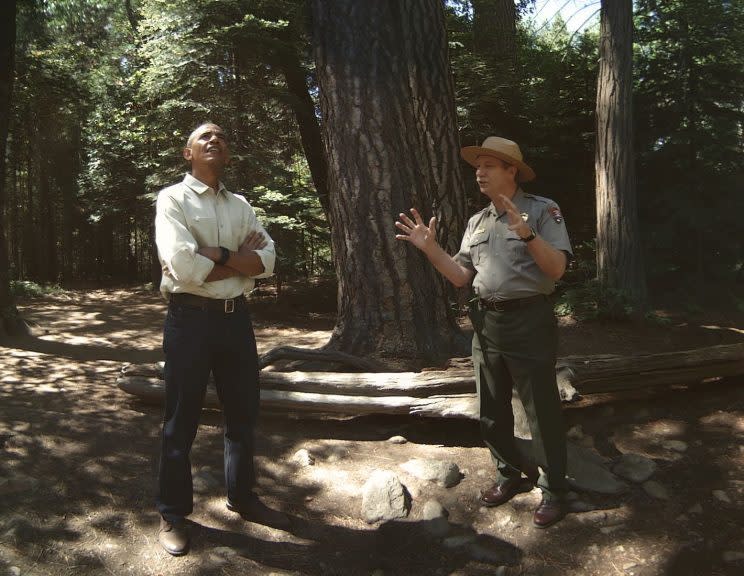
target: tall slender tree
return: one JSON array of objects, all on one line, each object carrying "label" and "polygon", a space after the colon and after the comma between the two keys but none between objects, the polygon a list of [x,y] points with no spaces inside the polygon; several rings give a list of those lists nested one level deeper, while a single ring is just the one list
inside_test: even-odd
[{"label": "tall slender tree", "polygon": [[[6,149],[15,73],[16,4],[16,0],[7,0],[0,5],[0,215],[5,213],[5,201],[6,197],[5,184]],[[5,219],[0,217],[0,336],[17,333],[25,325],[20,318],[10,288],[9,263],[8,258]]]},{"label": "tall slender tree", "polygon": [[337,323],[328,347],[357,355],[425,359],[451,355],[461,337],[447,302],[447,291],[441,278],[418,252],[395,242],[393,223],[398,213],[416,205],[428,216],[438,216],[440,243],[451,250],[456,250],[465,220],[463,184],[459,168],[457,130],[442,3],[438,0],[386,0],[372,3],[343,0],[335,2],[313,1],[314,45],[324,139],[328,158],[334,261],[339,282]]},{"label": "tall slender tree", "polygon": [[632,56],[633,28],[631,0],[603,0],[601,8],[600,41],[600,63],[598,75],[596,112],[597,120],[596,147],[597,261],[597,274],[604,295],[624,295],[636,309],[642,310],[646,304],[646,286],[641,257],[636,191],[635,163],[633,149],[632,78]]}]

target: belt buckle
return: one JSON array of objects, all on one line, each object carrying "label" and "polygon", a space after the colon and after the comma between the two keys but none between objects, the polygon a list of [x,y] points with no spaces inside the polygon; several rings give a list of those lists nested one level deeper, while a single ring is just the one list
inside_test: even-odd
[{"label": "belt buckle", "polygon": [[227,313],[233,313],[235,308],[235,300],[233,299],[226,299],[224,302],[224,312]]}]

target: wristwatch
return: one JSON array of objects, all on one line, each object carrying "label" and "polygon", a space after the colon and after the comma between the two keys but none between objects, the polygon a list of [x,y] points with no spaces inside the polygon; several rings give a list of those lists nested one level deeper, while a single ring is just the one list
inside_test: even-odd
[{"label": "wristwatch", "polygon": [[221,255],[219,260],[216,263],[224,266],[227,262],[230,257],[230,250],[225,247],[220,246]]},{"label": "wristwatch", "polygon": [[530,242],[536,238],[536,232],[533,227],[530,226],[530,235],[524,238],[520,237],[520,240],[526,243]]}]

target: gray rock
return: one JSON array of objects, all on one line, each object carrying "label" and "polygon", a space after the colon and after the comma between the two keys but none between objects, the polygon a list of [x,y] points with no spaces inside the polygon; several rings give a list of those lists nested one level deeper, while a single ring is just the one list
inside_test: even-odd
[{"label": "gray rock", "polygon": [[657,468],[656,464],[653,460],[637,454],[627,453],[622,456],[616,465],[612,469],[614,473],[623,478],[638,483],[642,483],[649,479],[655,472]]},{"label": "gray rock", "polygon": [[367,523],[373,523],[383,520],[389,520],[406,517],[410,509],[410,503],[404,487],[393,472],[384,470],[375,470],[370,476],[362,488],[362,516]]},{"label": "gray rock", "polygon": [[442,504],[435,500],[429,500],[423,505],[422,518],[425,520],[429,520],[440,517],[447,517],[448,513],[446,509],[442,506]]},{"label": "gray rock", "polygon": [[21,572],[20,568],[16,566],[10,566],[8,570],[8,574],[11,576],[20,576]]},{"label": "gray rock", "polygon": [[398,435],[389,438],[387,441],[394,444],[404,444],[408,442],[406,438],[402,436]]},{"label": "gray rock", "polygon": [[311,466],[315,464],[315,458],[310,454],[308,450],[303,448],[294,453],[291,459],[292,461],[302,467]]},{"label": "gray rock", "polygon": [[724,562],[728,564],[735,564],[744,561],[744,552],[738,551],[725,551],[722,556]]},{"label": "gray rock", "polygon": [[448,488],[454,486],[460,482],[461,476],[459,468],[456,463],[429,459],[413,459],[400,465],[405,471],[417,478],[436,482],[437,484]]},{"label": "gray rock", "polygon": [[712,493],[715,498],[720,501],[728,504],[732,503],[729,497],[724,491],[720,490],[714,490]]},{"label": "gray rock", "polygon": [[664,448],[678,452],[683,452],[687,451],[688,447],[687,443],[683,441],[677,440],[668,440],[661,443]]},{"label": "gray rock", "polygon": [[444,539],[442,543],[446,548],[458,548],[467,545],[475,540],[477,536],[473,533],[462,534],[454,535]]},{"label": "gray rock", "polygon": [[423,526],[426,531],[433,536],[439,538],[444,537],[450,530],[450,525],[445,517],[438,517],[423,521]]},{"label": "gray rock", "polygon": [[643,483],[642,487],[645,492],[656,499],[666,500],[670,499],[668,493],[665,487],[659,483],[652,480],[650,480]]}]

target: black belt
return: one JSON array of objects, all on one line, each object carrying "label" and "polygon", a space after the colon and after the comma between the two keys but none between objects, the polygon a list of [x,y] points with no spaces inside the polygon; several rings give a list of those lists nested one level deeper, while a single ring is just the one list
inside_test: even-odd
[{"label": "black belt", "polygon": [[232,313],[236,310],[247,308],[248,304],[247,300],[244,295],[229,299],[218,299],[201,296],[188,293],[170,293],[169,302],[176,305],[199,308],[205,310],[227,313]]},{"label": "black belt", "polygon": [[539,301],[543,301],[547,299],[547,296],[541,294],[536,295],[524,298],[501,301],[491,301],[482,299],[478,299],[478,304],[479,308],[491,311],[506,311],[528,306],[535,304]]}]

